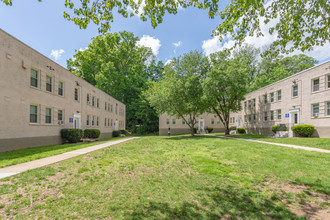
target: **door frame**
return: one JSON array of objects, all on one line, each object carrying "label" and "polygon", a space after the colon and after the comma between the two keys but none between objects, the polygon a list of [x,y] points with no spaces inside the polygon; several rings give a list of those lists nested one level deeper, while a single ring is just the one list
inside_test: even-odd
[{"label": "door frame", "polygon": [[[73,128],[77,128],[80,129],[81,127],[81,114],[76,112],[74,112],[73,115]],[[75,127],[76,121],[77,123],[78,126]]]},{"label": "door frame", "polygon": [[[205,127],[205,122],[203,118],[201,118],[200,120],[199,118],[198,129],[200,132],[204,131]],[[201,129],[201,121],[203,125],[202,129],[203,127],[202,131]]]},{"label": "door frame", "polygon": [[[289,112],[289,137],[293,137],[293,131],[291,129],[292,126],[296,124],[299,124],[300,122],[300,109],[298,108],[294,109],[290,109]],[[294,115],[297,114],[297,123],[294,123],[294,118],[295,120]]]}]

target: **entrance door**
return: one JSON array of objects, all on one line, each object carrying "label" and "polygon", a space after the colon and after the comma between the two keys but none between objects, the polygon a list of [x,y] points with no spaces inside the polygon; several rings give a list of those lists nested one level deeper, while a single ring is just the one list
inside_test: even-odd
[{"label": "entrance door", "polygon": [[300,109],[293,109],[289,110],[289,137],[293,137],[293,130],[292,132],[291,127],[295,125],[300,123]]},{"label": "entrance door", "polygon": [[200,133],[204,132],[204,119],[199,119],[199,125],[198,123],[199,127],[198,126]]},{"label": "entrance door", "polygon": [[115,130],[118,130],[118,121],[116,119],[115,124]]},{"label": "entrance door", "polygon": [[73,124],[73,128],[77,128],[80,129],[81,127],[81,117],[80,113],[74,113]]},{"label": "entrance door", "polygon": [[238,116],[238,128],[241,127],[241,116]]}]

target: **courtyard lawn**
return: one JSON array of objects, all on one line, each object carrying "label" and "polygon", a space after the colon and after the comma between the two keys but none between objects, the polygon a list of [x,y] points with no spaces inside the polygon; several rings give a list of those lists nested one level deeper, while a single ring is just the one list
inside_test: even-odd
[{"label": "courtyard lawn", "polygon": [[0,168],[12,165],[18,164],[35,160],[51,156],[56,155],[75,150],[95,145],[100,144],[105,141],[113,141],[118,140],[123,138],[113,138],[101,139],[101,140],[97,142],[87,143],[67,144],[61,145],[55,145],[36,147],[18,150],[0,153]]},{"label": "courtyard lawn", "polygon": [[56,218],[60,219],[83,218],[89,219],[112,218],[138,219],[142,218],[165,219],[217,219],[221,218],[232,219],[304,219],[316,216],[320,219],[329,219],[329,214],[325,210],[329,208],[330,178],[330,154],[312,152],[239,140],[221,138],[210,136],[200,136],[193,138],[182,136],[172,137],[147,137],[107,148],[51,165],[0,180],[0,215],[4,218],[32,219],[39,218]]},{"label": "courtyard lawn", "polygon": [[317,148],[330,150],[330,138],[265,138],[259,140],[264,141],[270,142],[287,144],[303,146]]}]

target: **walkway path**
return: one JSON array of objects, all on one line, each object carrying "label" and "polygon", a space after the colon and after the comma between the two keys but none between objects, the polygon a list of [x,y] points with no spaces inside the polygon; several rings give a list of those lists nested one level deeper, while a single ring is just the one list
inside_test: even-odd
[{"label": "walkway path", "polygon": [[124,139],[115,141],[111,141],[104,143],[72,151],[57,155],[28,162],[15,165],[9,166],[2,168],[0,168],[0,179],[10,176],[12,176],[28,170],[34,169],[52,164],[61,161],[81,155],[89,153],[100,149],[119,144],[136,139],[137,139],[137,137],[133,137],[133,138]]},{"label": "walkway path", "polygon": [[270,142],[255,140],[256,139],[251,139],[235,138],[223,136],[218,136],[216,137],[227,138],[239,140],[243,140],[248,141],[261,143],[266,144],[281,146],[286,147],[298,149],[301,149],[311,151],[326,153],[330,153],[330,150],[315,148],[302,146],[286,144]]}]

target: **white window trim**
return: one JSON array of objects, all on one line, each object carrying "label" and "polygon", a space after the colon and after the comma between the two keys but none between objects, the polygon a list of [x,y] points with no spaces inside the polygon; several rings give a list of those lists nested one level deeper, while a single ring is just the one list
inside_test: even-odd
[{"label": "white window trim", "polygon": [[[46,92],[54,94],[55,88],[54,89],[55,82],[55,78],[52,74],[46,73],[45,80],[45,90]],[[51,78],[51,91],[48,91],[47,88],[47,76]]]},{"label": "white window trim", "polygon": [[[58,80],[57,93],[58,96],[63,97],[65,96],[65,82],[62,80]],[[63,88],[62,87],[63,93],[63,95],[59,95],[59,83],[62,82]]]},{"label": "white window trim", "polygon": [[[317,78],[313,78],[311,81],[311,91],[312,93],[316,93],[320,91],[320,77],[315,77]],[[318,86],[319,86],[318,90],[314,91],[314,82],[315,80],[319,80],[319,82]]]},{"label": "white window trim", "polygon": [[[299,88],[298,84],[296,84],[292,86],[291,89],[291,96],[292,98],[296,98],[299,97]],[[294,87],[297,86],[297,94],[298,95],[294,96]]]},{"label": "white window trim", "polygon": [[[40,125],[40,111],[41,109],[40,104],[34,103],[30,103],[29,108],[29,124],[32,125]],[[30,122],[30,112],[31,114],[30,110],[30,106],[32,105],[33,106],[37,106],[37,122]]]},{"label": "white window trim", "polygon": [[[45,119],[44,123],[46,124],[44,125],[54,125],[54,108],[50,106],[45,106],[45,118],[43,119]],[[51,109],[51,123],[46,123],[46,119],[47,115],[46,113],[46,109]]]},{"label": "white window trim", "polygon": [[[40,69],[33,66],[30,67],[29,78],[29,82],[30,88],[41,90],[41,71]],[[37,83],[37,87],[32,86],[31,83],[31,69],[32,69],[36,71],[37,71],[37,76],[38,78]]]},{"label": "white window trim", "polygon": [[[311,116],[312,118],[316,118],[320,117],[320,103],[312,103],[311,106],[311,114],[312,112]],[[318,105],[317,104],[319,105],[318,112],[318,113],[315,113],[316,114],[318,114],[316,115],[318,116],[314,115],[314,109],[314,105]]]},{"label": "white window trim", "polygon": [[[73,95],[74,101],[79,102],[80,102],[81,95],[80,94],[80,88],[78,87],[74,87],[74,91],[73,89],[74,94]],[[78,100],[75,99],[75,89],[77,89],[78,93]]]}]

